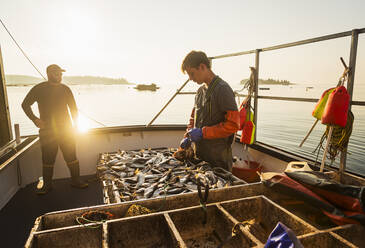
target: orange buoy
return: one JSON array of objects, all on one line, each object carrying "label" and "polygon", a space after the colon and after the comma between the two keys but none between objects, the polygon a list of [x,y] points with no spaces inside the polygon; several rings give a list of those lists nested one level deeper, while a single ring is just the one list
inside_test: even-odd
[{"label": "orange buoy", "polygon": [[348,111],[349,101],[350,97],[345,87],[343,86],[339,86],[341,87],[338,87],[329,95],[327,103],[323,112],[322,119],[321,117],[322,124],[331,125],[337,125],[343,127],[345,127],[347,122]]}]

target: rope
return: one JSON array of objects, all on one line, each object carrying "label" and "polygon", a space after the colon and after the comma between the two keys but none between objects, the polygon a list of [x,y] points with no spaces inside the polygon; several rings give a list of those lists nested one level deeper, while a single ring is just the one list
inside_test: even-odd
[{"label": "rope", "polygon": [[[48,80],[46,78],[40,71],[33,63],[29,57],[20,46],[13,36],[12,35],[8,29],[5,25],[3,21],[0,18],[0,21],[2,25],[5,29],[6,31],[14,42],[19,49],[28,61],[39,74],[44,80]],[[94,119],[87,115],[80,109],[77,110],[82,113],[84,115],[89,119],[105,127],[106,127],[106,125]]]},{"label": "rope", "polygon": [[[331,139],[330,144],[327,155],[327,158],[331,160],[331,165],[332,165],[335,159],[340,152],[347,152],[347,148],[350,136],[351,136],[352,131],[353,127],[354,117],[353,113],[349,110],[347,122],[345,127],[335,126],[333,126],[333,130]],[[328,133],[331,126],[329,125],[328,125],[324,134],[323,134],[319,143],[315,150],[313,152],[317,152],[316,162],[317,162],[319,154],[320,149],[324,149],[323,145],[327,139]]]},{"label": "rope", "polygon": [[237,235],[240,234],[239,228],[240,226],[244,227],[248,225],[251,226],[252,226],[254,222],[255,221],[251,219],[251,220],[239,222],[236,223],[232,228],[231,234],[223,241],[217,246],[217,248],[221,248],[226,244],[233,238]]},{"label": "rope", "polygon": [[104,127],[108,127],[106,125],[101,122],[98,121],[91,117],[86,114],[82,110],[78,108],[78,111],[84,115],[84,116],[93,121],[96,123],[98,123],[98,124],[103,126]]},{"label": "rope", "polygon": [[[106,221],[92,221],[87,219],[83,217],[76,217],[76,220],[78,224],[83,226],[84,227],[93,229],[98,228]],[[93,223],[91,224],[96,224],[95,226],[93,225],[87,225],[83,223],[82,221],[86,222]],[[79,220],[83,220],[81,221]]]},{"label": "rope", "polygon": [[[316,164],[318,161],[319,153],[321,149],[325,149],[323,145],[327,139],[330,127],[333,127],[332,136],[331,135],[330,145],[326,157],[331,160],[331,166],[335,160],[337,156],[340,152],[347,152],[347,148],[348,144],[352,131],[353,127],[354,117],[353,113],[349,109],[348,114],[347,122],[345,127],[334,125],[328,125],[323,135],[322,136],[318,145],[313,152],[314,154],[317,150],[316,160]],[[345,67],[345,69],[338,82],[337,87],[343,86],[347,80],[350,72],[350,68],[346,64],[341,56],[341,61]]]},{"label": "rope", "polygon": [[[209,191],[209,185],[208,183],[204,184],[201,182],[199,178],[197,179],[197,183],[198,195],[201,208],[202,206],[203,214],[204,214],[202,223],[204,226],[207,222],[207,209],[206,204],[208,199]],[[201,186],[204,186],[205,190],[204,191],[204,197],[201,191]]]},{"label": "rope", "polygon": [[154,212],[159,212],[166,206],[167,200],[167,190],[166,190],[169,185],[169,184],[165,179],[163,189],[164,192],[163,203],[158,209],[154,210]]},{"label": "rope", "polygon": [[248,93],[247,97],[243,100],[240,106],[240,109],[245,108],[246,110],[246,120],[251,120],[251,109],[252,111],[254,110],[252,106],[251,105],[251,99],[253,95],[254,91],[254,87],[255,81],[256,70],[254,67],[250,67],[251,72],[250,79],[247,81],[246,82],[242,90],[247,89]]},{"label": "rope", "polygon": [[[110,219],[114,216],[112,214],[108,212],[100,211],[94,210],[96,211],[90,211],[83,213],[80,217],[76,217],[76,222],[84,227],[89,228],[93,228],[91,229],[97,228],[109,219]],[[101,220],[91,220],[90,217],[92,217],[94,214],[94,217],[96,216],[95,214],[98,214],[98,217],[101,217]],[[96,226],[92,225],[85,226],[87,225],[85,224],[96,224]]]},{"label": "rope", "polygon": [[20,46],[10,32],[5,25],[1,19],[0,20],[1,23],[5,29],[16,45],[20,50],[26,58],[38,73],[46,80],[46,78],[44,76],[32,62],[30,59]]}]

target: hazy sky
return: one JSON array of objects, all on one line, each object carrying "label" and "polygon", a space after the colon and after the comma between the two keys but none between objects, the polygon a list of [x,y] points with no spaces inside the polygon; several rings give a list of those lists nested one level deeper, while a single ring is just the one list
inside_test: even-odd
[{"label": "hazy sky", "polygon": [[[26,52],[44,74],[47,64],[56,63],[67,69],[66,75],[89,75],[126,78],[128,81],[138,83],[181,84],[187,77],[180,72],[181,61],[190,50],[203,50],[210,56],[259,48],[365,27],[365,1],[310,0],[302,1],[289,0],[255,1],[234,0],[218,1],[195,1],[191,0],[177,1],[148,0],[144,1],[97,0],[0,0],[0,17]],[[285,79],[301,83],[327,83],[338,79],[343,69],[339,61],[339,56],[349,59],[350,38],[343,39],[267,53],[261,55],[260,76]],[[0,41],[6,74],[18,74],[38,76],[36,72],[17,49],[3,27],[0,27]],[[254,65],[254,56],[244,57],[213,62],[213,69],[226,80],[235,83],[249,75],[248,65]],[[365,52],[365,40],[364,35],[360,35],[357,71],[357,80],[365,82],[364,64]]]}]

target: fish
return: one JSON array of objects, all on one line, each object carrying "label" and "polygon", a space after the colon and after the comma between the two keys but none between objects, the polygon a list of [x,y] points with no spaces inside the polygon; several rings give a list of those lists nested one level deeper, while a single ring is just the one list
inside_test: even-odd
[{"label": "fish", "polygon": [[145,190],[145,188],[141,187],[143,188],[139,188],[139,189],[134,192],[138,194],[143,194]]},{"label": "fish", "polygon": [[169,169],[171,170],[168,170],[165,174],[158,182],[161,182],[159,183],[167,181],[170,177],[171,175],[171,171],[173,170]]},{"label": "fish", "polygon": [[192,183],[192,182],[185,184],[185,187],[190,190],[193,191],[197,191],[197,185]]},{"label": "fish", "polygon": [[179,182],[179,177],[174,175],[175,176],[171,176],[170,180],[169,178],[169,183],[175,184],[175,183]]},{"label": "fish", "polygon": [[149,159],[150,161],[150,158],[146,158],[140,157],[141,158],[136,158],[132,160],[132,164],[137,164],[144,165]]},{"label": "fish", "polygon": [[224,180],[218,179],[217,184],[216,182],[217,188],[223,188],[226,183]]},{"label": "fish", "polygon": [[119,172],[119,174],[121,178],[125,178],[127,175],[127,173],[123,172]]},{"label": "fish", "polygon": [[148,187],[152,184],[150,183],[146,182],[142,184],[141,187],[147,188]]},{"label": "fish", "polygon": [[129,165],[129,167],[134,168],[145,168],[145,166],[146,165],[137,163],[133,163]]},{"label": "fish", "polygon": [[208,178],[208,179],[210,183],[210,185],[216,184],[217,182],[217,177],[215,176],[213,171],[207,171],[204,173],[206,178]]},{"label": "fish", "polygon": [[145,178],[146,180],[159,178],[159,176],[155,174],[150,174],[152,175],[145,175]]},{"label": "fish", "polygon": [[117,159],[113,159],[107,162],[108,167],[109,166],[112,166],[119,162],[119,160]]},{"label": "fish", "polygon": [[119,179],[116,179],[114,182],[117,188],[120,189],[124,189],[125,187],[125,185],[123,181]]},{"label": "fish", "polygon": [[157,197],[164,194],[165,190],[164,192],[163,188],[158,188],[154,191],[153,196],[153,197]]},{"label": "fish", "polygon": [[115,165],[111,166],[111,170],[112,169],[116,171],[125,171],[127,168],[128,167],[124,164],[120,165]]},{"label": "fish", "polygon": [[230,180],[231,178],[232,173],[231,175],[231,173],[219,167],[214,167],[213,170],[214,174],[226,180]]},{"label": "fish", "polygon": [[167,194],[177,194],[181,193],[186,189],[182,188],[173,188],[168,190],[167,189]]},{"label": "fish", "polygon": [[132,177],[134,178],[126,178],[125,181],[126,183],[133,184],[137,183],[137,177]]},{"label": "fish", "polygon": [[182,179],[181,177],[180,181],[182,183],[187,183],[190,179],[190,174],[185,175]]},{"label": "fish", "polygon": [[137,175],[137,183],[136,187],[139,188],[143,183],[144,185],[145,179],[145,174],[141,172],[140,171]]},{"label": "fish", "polygon": [[155,174],[162,174],[161,171],[160,171],[156,169],[151,169],[151,172]]},{"label": "fish", "polygon": [[153,197],[159,197],[163,195],[172,195],[197,191],[197,186],[198,180],[203,183],[208,185],[211,189],[227,187],[231,185],[243,183],[231,175],[232,174],[220,168],[215,168],[208,163],[195,157],[189,158],[185,158],[181,161],[173,156],[180,149],[156,149],[158,150],[147,149],[136,151],[121,151],[117,153],[105,154],[101,154],[97,167],[97,174],[101,180],[113,181],[120,193],[120,197],[122,201],[128,201],[138,199],[147,199]]},{"label": "fish", "polygon": [[152,184],[149,188],[148,188],[145,190],[144,195],[145,198],[150,198],[153,194],[157,187],[157,183]]}]

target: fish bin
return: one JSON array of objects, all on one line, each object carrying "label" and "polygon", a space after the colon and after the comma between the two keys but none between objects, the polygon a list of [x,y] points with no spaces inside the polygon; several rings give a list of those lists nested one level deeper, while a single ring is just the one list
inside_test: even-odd
[{"label": "fish bin", "polygon": [[221,206],[239,222],[248,222],[247,225],[248,230],[259,240],[263,243],[266,243],[268,237],[279,221],[292,230],[295,234],[297,236],[315,231],[315,228],[304,222],[296,216],[285,210],[278,205],[263,196],[259,196],[255,197],[221,203]]},{"label": "fish bin", "polygon": [[47,248],[52,247],[56,248],[67,247],[90,248],[98,248],[102,247],[102,225],[96,226],[92,226],[88,225],[90,226],[84,227],[85,226],[63,228],[61,229],[53,229],[52,231],[38,232],[34,233],[33,239],[29,243],[25,245],[25,247],[36,248]]},{"label": "fish bin", "polygon": [[116,203],[175,195],[197,191],[198,183],[209,186],[209,189],[217,189],[237,185],[245,184],[246,182],[238,178],[231,173],[221,168],[211,166],[209,163],[199,160],[194,159],[181,161],[175,158],[176,149],[159,148],[157,149],[147,149],[128,151],[121,151],[110,153],[104,153],[100,154],[97,166],[97,174],[103,184],[104,200],[105,204]]},{"label": "fish bin", "polygon": [[214,204],[205,209],[201,207],[196,207],[179,211],[170,212],[169,215],[175,225],[187,247],[192,247],[196,248],[201,247],[217,247],[224,242],[224,247],[253,247],[257,245],[242,233],[240,233],[232,237],[232,228],[234,227],[234,223],[221,211]]},{"label": "fish bin", "polygon": [[165,248],[174,247],[178,247],[178,242],[173,233],[170,227],[163,214],[156,215],[152,215],[144,217],[138,217],[121,220],[112,221],[108,223],[108,240],[109,248],[132,247],[157,247]]},{"label": "fish bin", "polygon": [[[346,240],[343,239],[337,235],[334,236],[333,234],[329,233],[315,233],[317,234],[309,235],[305,235],[299,239],[301,243],[304,247],[334,247],[339,248],[356,247],[358,246],[355,246],[351,243]],[[359,247],[364,247],[362,243]]]}]

